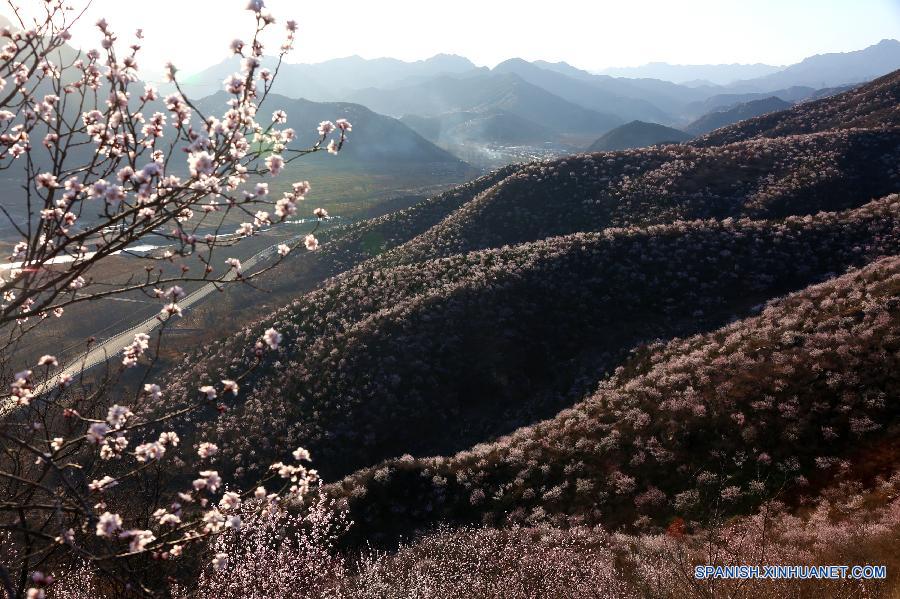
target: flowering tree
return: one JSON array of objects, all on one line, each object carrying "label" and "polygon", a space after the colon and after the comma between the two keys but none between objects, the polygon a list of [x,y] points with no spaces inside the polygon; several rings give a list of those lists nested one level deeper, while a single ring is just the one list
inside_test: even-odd
[{"label": "flowering tree", "polygon": [[[317,475],[305,467],[310,455],[300,448],[244,492],[228,488],[213,465],[219,448],[208,442],[195,445],[190,456],[174,456],[188,445],[177,423],[196,410],[225,410],[224,399],[237,397],[242,376],[197,388],[194,398],[171,409],[160,405],[166,389],[147,377],[122,376],[131,368],[155,363],[165,326],[181,314],[186,283],[217,286],[249,281],[277,265],[295,248],[317,249],[315,230],[273,247],[269,261],[248,269],[233,253],[239,242],[294,215],[311,186],[305,181],[295,182],[282,198],[271,198],[266,180],[280,176],[289,162],[317,150],[339,153],[352,127],[345,119],[320,123],[316,144],[301,150],[289,147],[295,136],[283,111],[257,119],[283,59],[294,43],[296,24],[290,21],[273,71],[261,67],[263,32],[276,22],[260,0],[252,0],[247,7],[256,20],[251,42],[233,41],[230,49],[242,59],[242,69],[223,82],[229,98],[222,116],[207,114],[183,94],[173,65],[166,66],[176,92],[163,98],[137,77],[141,30],[127,50],[105,20],[97,21],[101,49],[81,53],[67,46],[70,28],[82,15],[59,0],[46,0],[39,18],[27,18],[17,4],[9,2],[18,23],[0,33],[0,167],[23,191],[0,208],[14,236],[7,267],[0,271],[0,370],[11,382],[9,395],[0,399],[0,584],[8,597],[41,597],[53,578],[40,573],[69,558],[89,562],[111,579],[141,593],[153,593],[144,573],[148,556],[169,561],[219,531],[239,528],[246,498],[259,509],[271,509],[287,498],[302,497]],[[119,369],[88,387],[83,367],[62,367],[54,355],[45,355],[29,368],[15,372],[15,353],[48,318],[66,318],[67,307],[125,293],[143,293],[160,302],[156,342],[142,329],[124,346]],[[126,282],[110,283],[101,276],[110,256],[121,253],[131,254],[145,263]],[[128,250],[151,233],[165,252],[138,256]],[[282,335],[270,328],[254,345],[258,356],[278,346]],[[194,476],[167,476],[165,462],[178,464],[182,473],[200,464]],[[128,500],[137,492],[143,499],[138,506]],[[328,214],[317,208],[317,225]]]}]

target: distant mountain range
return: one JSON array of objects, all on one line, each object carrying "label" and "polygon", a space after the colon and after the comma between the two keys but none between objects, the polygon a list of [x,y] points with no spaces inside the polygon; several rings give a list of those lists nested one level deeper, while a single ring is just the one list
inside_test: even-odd
[{"label": "distant mountain range", "polygon": [[[275,91],[289,97],[323,101],[347,100],[350,91],[368,87],[378,87],[387,88],[411,83],[440,75],[464,73],[478,69],[469,59],[454,55],[440,54],[426,60],[407,62],[392,58],[364,59],[358,56],[335,59],[315,64],[281,64]],[[240,59],[231,58],[186,78],[182,86],[190,97],[200,97],[214,93],[222,89],[222,80],[240,69]],[[262,62],[265,67],[274,69],[275,59],[268,57]]]},{"label": "distant mountain range", "polygon": [[814,98],[821,92],[827,92],[822,96],[847,90],[843,88],[837,90],[830,88],[819,90],[805,86],[795,86],[768,92],[720,93],[709,97],[700,102],[694,102],[685,107],[683,114],[687,116],[693,116],[692,120],[711,112],[715,112],[732,108],[738,104],[768,98],[774,96],[792,103]]},{"label": "distant mountain range", "polygon": [[843,53],[832,53],[815,55],[777,72],[768,75],[734,83],[731,87],[756,91],[767,91],[797,85],[819,88],[836,87],[870,80],[896,70],[900,64],[900,40],[885,39],[878,43],[861,50]]},{"label": "distant mountain range", "polygon": [[[580,150],[615,128],[634,121],[705,133],[714,125],[723,125],[800,102],[845,91],[854,85],[900,68],[900,41],[886,40],[856,52],[816,55],[792,66],[752,65],[670,65],[655,63],[631,69],[612,69],[596,75],[563,62],[527,61],[515,57],[492,68],[478,67],[464,57],[443,54],[412,63],[388,58],[369,60],[355,56],[314,64],[282,64],[274,91],[284,97],[322,102],[351,102],[400,120],[428,141],[473,160],[466,148],[552,145],[570,151]],[[186,79],[184,87],[189,96],[200,98],[220,90],[221,82],[240,66],[232,58]],[[653,135],[638,134],[637,124],[616,135],[628,134],[612,145],[626,147],[673,140]],[[265,66],[274,67],[274,59],[266,59]],[[488,160],[482,167],[497,164]]]},{"label": "distant mountain range", "polygon": [[[544,68],[535,63],[516,58],[500,63],[493,69],[493,73],[511,73],[534,85],[551,92],[569,101],[599,112],[612,113],[623,119],[669,120],[673,116],[653,102],[661,103],[659,98],[655,98],[650,94],[624,89],[618,89],[607,80],[595,77],[584,78],[573,73],[576,69],[570,70],[568,74],[552,68]],[[647,94],[652,100],[639,97]]]},{"label": "distant mountain range", "polygon": [[740,80],[766,76],[781,70],[785,67],[759,63],[753,64],[680,65],[662,62],[652,62],[641,66],[633,67],[614,67],[597,71],[598,74],[616,77],[661,79],[681,84],[695,85],[699,83],[710,85],[725,85]]},{"label": "distant mountain range", "polygon": [[393,89],[370,88],[351,93],[349,97],[352,101],[365,105],[378,112],[397,116],[408,115],[432,116],[468,111],[480,117],[501,112],[513,115],[548,129],[557,135],[566,134],[598,135],[622,123],[621,117],[611,113],[602,113],[569,101],[525,80],[516,73],[478,72],[457,76],[443,75],[412,85]]},{"label": "distant mountain range", "polygon": [[900,70],[846,92],[814,101],[803,102],[787,110],[772,113],[741,121],[714,131],[692,142],[697,145],[721,145],[738,141],[768,139],[786,136],[861,128],[877,130],[896,130],[900,117]]}]

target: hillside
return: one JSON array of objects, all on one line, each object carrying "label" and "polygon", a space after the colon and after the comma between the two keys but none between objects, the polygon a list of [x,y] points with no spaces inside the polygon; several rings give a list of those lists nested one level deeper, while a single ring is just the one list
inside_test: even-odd
[{"label": "hillside", "polygon": [[683,131],[655,123],[649,123],[636,120],[616,128],[600,137],[586,151],[591,152],[596,152],[620,150],[644,147],[661,144],[678,143],[689,140],[692,136]]},{"label": "hillside", "polygon": [[897,127],[900,122],[900,69],[849,91],[819,100],[803,103],[784,111],[758,117],[723,128],[691,143],[707,146],[719,145],[735,141],[756,138],[773,138],[788,135],[838,129],[864,128],[884,128]]},{"label": "hillside", "polygon": [[714,509],[726,514],[744,511],[780,485],[802,486],[832,470],[858,445],[896,431],[897,405],[889,400],[900,392],[900,338],[900,260],[893,257],[769,304],[761,314],[709,333],[642,348],[586,399],[552,419],[518,430],[515,434],[448,458],[421,459],[401,458],[358,473],[331,488],[333,492],[347,498],[353,518],[371,530],[406,530],[439,519],[458,522],[603,524],[610,527],[632,526],[640,516],[663,527],[676,515],[694,521],[708,518]]},{"label": "hillside", "polygon": [[[224,377],[253,360],[252,340],[270,325],[285,334],[285,349],[273,355],[243,384],[243,400],[200,436],[227,441],[229,460],[253,472],[258,452],[279,452],[299,443],[321,456],[320,470],[333,477],[381,458],[408,453],[423,455],[452,452],[552,414],[570,404],[592,384],[590,373],[605,373],[631,348],[645,339],[689,334],[701,327],[722,323],[773,296],[898,249],[898,198],[894,196],[845,213],[824,213],[812,219],[795,218],[782,225],[761,221],[675,223],[642,230],[608,230],[604,233],[581,234],[395,268],[361,270],[340,277],[222,345],[213,346],[211,353],[235,356],[215,377]],[[207,367],[192,361],[188,372],[202,373]],[[694,255],[707,256],[702,262],[688,259]]]},{"label": "hillside", "polygon": [[723,110],[714,111],[702,116],[685,127],[684,130],[694,136],[705,134],[719,128],[761,115],[788,109],[792,104],[775,96],[741,103]]},{"label": "hillside", "polygon": [[611,226],[627,227],[701,218],[775,218],[855,207],[896,190],[900,181],[900,134],[890,131],[839,131],[767,140],[753,140],[720,147],[696,147],[691,143],[615,153],[574,156],[551,162],[526,165],[407,244],[378,257],[382,264],[413,263],[428,259],[582,231],[598,231]]}]

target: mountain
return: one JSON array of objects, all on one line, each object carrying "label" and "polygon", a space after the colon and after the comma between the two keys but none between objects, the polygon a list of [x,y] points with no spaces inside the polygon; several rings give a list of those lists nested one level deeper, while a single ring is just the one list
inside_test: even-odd
[{"label": "mountain", "polygon": [[738,104],[732,108],[708,113],[686,126],[684,130],[693,135],[701,135],[730,124],[750,118],[791,108],[792,104],[772,95],[771,97]]},{"label": "mountain", "polygon": [[650,123],[636,120],[616,128],[605,134],[597,140],[588,148],[587,152],[593,152],[630,149],[668,143],[678,143],[689,140],[693,137],[683,131],[655,123]]},{"label": "mountain", "polygon": [[615,77],[603,74],[594,74],[574,67],[564,62],[552,63],[538,60],[530,63],[536,67],[554,72],[586,83],[608,95],[644,101],[649,103],[665,113],[667,117],[656,120],[670,121],[673,115],[680,115],[685,107],[702,100],[711,95],[722,91],[721,87],[708,84],[690,87],[659,79]]},{"label": "mountain", "polygon": [[[837,93],[848,86],[900,67],[900,42],[885,40],[861,51],[814,56],[785,68],[760,65],[666,65],[659,62],[622,72],[608,71],[624,77],[590,73],[563,62],[527,61],[513,57],[491,69],[479,68],[463,57],[442,54],[412,63],[387,58],[370,60],[355,56],[314,64],[282,64],[274,92],[285,96],[320,101],[350,101],[387,115],[402,117],[429,140],[481,164],[526,159],[529,154],[494,156],[484,145],[536,147],[547,144],[573,148],[589,143],[618,125],[635,120],[683,127],[709,113],[776,96],[787,102],[799,102]],[[193,98],[217,91],[225,77],[240,67],[234,57],[186,79],[183,86]],[[745,118],[766,104],[755,103],[732,118]],[[265,58],[264,67],[275,68],[274,58]],[[710,125],[699,124],[694,130],[708,132]],[[731,76],[745,78],[722,86]]]},{"label": "mountain", "polygon": [[504,112],[549,129],[556,134],[576,134],[584,136],[593,133],[600,134],[621,123],[621,119],[613,114],[599,112],[579,106],[526,81],[515,74],[477,72],[467,76],[440,76],[415,85],[393,89],[371,88],[356,91],[350,95],[350,99],[383,114],[398,115],[438,116],[445,113],[466,112],[485,114]]},{"label": "mountain", "polygon": [[791,103],[797,103],[809,99],[817,99],[818,94],[824,97],[845,91],[850,88],[844,89],[828,88],[821,90],[817,90],[811,87],[798,86],[789,88],[781,89],[766,93],[760,92],[728,93],[718,93],[710,96],[701,101],[693,102],[685,106],[682,115],[695,119],[709,113],[732,108],[742,103],[768,98],[774,96]]},{"label": "mountain", "polygon": [[753,64],[674,65],[662,62],[652,62],[638,67],[616,67],[599,70],[598,74],[607,75],[615,77],[660,79],[680,84],[696,83],[699,79],[710,85],[726,85],[735,81],[760,77],[776,73],[785,67],[757,63]]},{"label": "mountain", "polygon": [[897,128],[900,115],[900,69],[847,92],[822,99],[799,104],[787,110],[749,119],[720,129],[691,143],[701,145],[719,145],[735,141],[759,138],[770,138],[824,131],[857,128]]},{"label": "mountain", "polygon": [[575,67],[565,62],[561,61],[552,63],[547,61],[537,60],[530,63],[539,68],[556,72],[577,79],[590,81],[595,79],[595,75],[587,71]]},{"label": "mountain", "polygon": [[[462,172],[471,172],[471,168],[459,159],[430,142],[398,120],[376,113],[361,105],[341,102],[314,102],[302,99],[294,99],[271,93],[266,99],[265,108],[266,112],[283,110],[287,113],[291,123],[296,123],[296,138],[290,147],[301,148],[311,146],[318,138],[316,127],[320,121],[345,118],[353,124],[353,129],[341,153],[342,162],[373,165],[382,164],[402,165],[408,168],[424,168],[428,165],[440,165],[447,169]],[[196,102],[201,109],[209,108],[209,112],[221,111],[226,104],[228,98],[225,92],[219,92]],[[304,128],[298,123],[307,123]]]},{"label": "mountain", "polygon": [[745,88],[749,91],[760,91],[764,92],[792,86],[807,86],[817,88],[833,87],[866,81],[885,75],[900,68],[900,41],[892,39],[885,39],[880,42],[861,50],[842,53],[831,53],[816,55],[805,59],[778,72],[763,76],[735,82],[730,86],[737,89]]},{"label": "mountain", "polygon": [[[428,78],[446,74],[463,73],[477,69],[467,58],[446,54],[439,54],[425,60],[407,62],[391,58],[367,59],[356,56],[336,59],[314,64],[282,64],[273,91],[289,97],[323,101],[349,100],[348,94],[351,90],[370,86],[391,87],[416,78]],[[231,74],[240,70],[239,58],[231,58],[184,79],[183,87],[189,97],[198,98],[217,92],[222,88],[222,81]],[[266,56],[262,62],[264,67],[274,69],[275,59]]]},{"label": "mountain", "polygon": [[532,63],[516,58],[498,64],[492,71],[500,73],[512,73],[532,84],[542,88],[576,104],[601,112],[614,114],[625,120],[634,119],[644,119],[669,122],[673,118],[659,107],[647,100],[639,97],[628,97],[620,95],[608,89],[603,80],[593,77],[587,79],[572,75],[573,69],[564,74],[553,68],[546,69]]}]

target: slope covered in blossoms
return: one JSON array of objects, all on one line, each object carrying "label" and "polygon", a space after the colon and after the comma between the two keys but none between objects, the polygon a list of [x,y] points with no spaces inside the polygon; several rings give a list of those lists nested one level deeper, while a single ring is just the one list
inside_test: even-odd
[{"label": "slope covered in blossoms", "polygon": [[793,136],[776,140],[764,139],[708,148],[677,145],[621,152],[574,156],[551,162],[525,165],[412,241],[381,257],[383,264],[410,263],[462,252],[535,240],[582,231],[599,231],[612,226],[642,226],[682,219],[742,217],[775,218],[855,207],[897,190],[900,185],[900,132],[863,130]]},{"label": "slope covered in blossoms", "polygon": [[778,488],[805,488],[849,467],[855,452],[890,433],[898,421],[896,399],[900,394],[900,258],[891,257],[770,303],[761,314],[705,334],[644,346],[601,384],[595,393],[553,418],[519,430],[508,436],[447,458],[399,458],[362,471],[333,486],[332,492],[347,499],[353,519],[367,531],[404,530],[440,519],[457,522],[583,524],[629,527],[640,521],[665,526],[674,516],[694,521],[745,510]]},{"label": "slope covered in blossoms", "polygon": [[198,433],[206,440],[222,441],[233,464],[253,473],[260,455],[303,444],[319,456],[323,473],[339,476],[378,459],[408,453],[423,455],[455,451],[555,413],[578,399],[632,347],[644,340],[703,331],[749,311],[764,300],[900,249],[900,197],[890,196],[855,210],[790,218],[782,222],[740,220],[679,222],[645,228],[608,229],[602,233],[576,234],[511,247],[457,255],[406,266],[352,270],[214,348],[206,360],[188,359],[169,394],[190,396],[192,386],[230,376],[256,359],[250,348],[268,326],[285,336],[281,348],[264,356],[264,364],[242,384],[240,401]]},{"label": "slope covered in blossoms", "polygon": [[890,597],[891,580],[809,579],[771,581],[739,579],[698,582],[693,575],[695,564],[726,566],[806,565],[870,563],[885,564],[889,573],[900,566],[896,548],[900,533],[900,475],[895,465],[880,469],[870,482],[863,483],[850,472],[825,489],[816,489],[804,508],[798,511],[780,501],[765,502],[755,513],[691,532],[677,519],[665,530],[643,520],[640,534],[609,533],[600,528],[574,527],[567,529],[540,524],[502,528],[446,527],[403,545],[395,552],[383,553],[355,562],[336,578],[335,588],[354,598],[402,599],[425,596],[435,599],[454,599],[458,597],[587,597],[597,599],[648,597],[671,599],[700,597],[833,599]]}]

